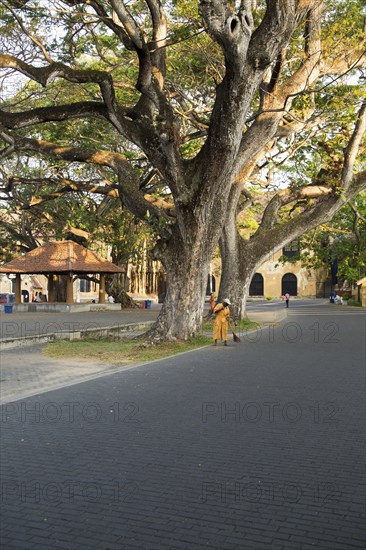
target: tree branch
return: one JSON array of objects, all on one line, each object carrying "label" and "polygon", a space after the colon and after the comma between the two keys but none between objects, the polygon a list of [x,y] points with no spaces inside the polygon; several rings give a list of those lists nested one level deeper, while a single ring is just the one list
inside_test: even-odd
[{"label": "tree branch", "polygon": [[[96,194],[115,198],[119,198],[118,185],[110,183],[103,185],[91,182],[71,180],[64,178],[24,178],[12,176],[8,178],[8,184],[4,191],[9,192],[13,190],[14,186],[19,185],[29,185],[50,186],[54,185],[59,188],[53,192],[42,195],[32,196],[30,200],[23,208],[30,208],[55,199],[68,193],[83,193]],[[149,203],[160,209],[165,210],[168,215],[174,217],[174,204],[163,199],[147,193],[142,196]]]},{"label": "tree branch", "polygon": [[[355,188],[362,187],[359,183],[358,176],[353,174],[353,169],[356,158],[360,148],[361,141],[364,135],[366,127],[366,101],[364,101],[360,109],[353,133],[344,152],[344,161],[340,181],[340,186],[342,190],[341,195],[331,187],[308,185],[294,191],[290,189],[281,190],[273,197],[265,209],[259,229],[257,231],[258,234],[274,227],[278,224],[278,216],[281,208],[286,205],[292,202],[313,199],[320,199],[325,196],[330,195],[335,196],[335,204],[345,201],[345,197],[352,197],[355,193]],[[302,217],[306,214],[304,212],[298,217]],[[308,210],[316,210],[317,206]],[[350,189],[350,193],[346,192]]]},{"label": "tree branch", "polygon": [[208,31],[215,40],[221,47],[224,53],[227,64],[227,66],[235,66],[240,69],[241,60],[247,49],[251,35],[251,22],[249,14],[242,2],[242,7],[237,15],[233,11],[227,3],[220,0],[200,0],[199,5],[199,11],[207,26]]},{"label": "tree branch", "polygon": [[[194,172],[199,171],[203,181],[212,181],[212,171],[215,170],[215,181],[223,181],[224,175],[232,174],[235,179],[243,164],[251,158],[242,148],[238,151],[244,123],[254,94],[263,76],[263,72],[277,56],[280,51],[287,43],[296,26],[315,0],[303,0],[296,2],[289,0],[268,0],[266,13],[261,24],[252,36],[247,20],[240,21],[237,16],[233,16],[226,3],[219,0],[201,0],[199,9],[208,27],[210,33],[223,49],[225,57],[226,75],[218,87],[207,139],[194,163]],[[263,144],[256,136],[250,150],[255,154],[262,148]],[[274,132],[276,127],[268,118],[265,123],[272,126]],[[216,188],[211,188],[211,192],[217,192]],[[227,162],[222,162],[223,157]]]},{"label": "tree branch", "polygon": [[52,58],[49,54],[44,46],[41,42],[39,38],[30,33],[25,26],[21,18],[17,15],[15,11],[8,6],[7,7],[7,8],[17,22],[24,33],[41,51],[45,59],[48,63],[52,63],[53,62]]},{"label": "tree branch", "polygon": [[366,100],[364,100],[360,109],[355,127],[353,133],[344,153],[344,162],[341,179],[341,186],[346,190],[352,182],[353,176],[353,167],[363,138],[366,130]]},{"label": "tree branch", "polygon": [[320,201],[313,207],[305,211],[300,215],[284,223],[276,225],[268,229],[256,233],[249,241],[249,246],[256,250],[260,249],[262,253],[259,263],[263,263],[273,252],[278,250],[291,241],[323,223],[331,220],[336,212],[348,201],[366,188],[366,170],[354,176],[351,186],[346,193],[342,196],[330,194]]},{"label": "tree branch", "polygon": [[161,89],[163,88],[166,72],[166,52],[165,47],[167,44],[167,21],[166,16],[160,1],[158,0],[146,0],[151,14],[153,26],[153,40],[149,45],[149,49],[151,53],[153,69],[153,73],[158,82]]},{"label": "tree branch", "polygon": [[136,50],[142,50],[146,48],[146,45],[143,34],[140,29],[138,25],[133,18],[124,4],[123,0],[111,0],[110,2],[112,7],[115,14],[113,18],[116,22],[116,15],[121,25],[122,24],[127,34],[133,43]]},{"label": "tree branch", "polygon": [[104,71],[92,70],[83,70],[73,69],[61,63],[57,62],[50,63],[48,66],[38,67],[30,65],[15,57],[7,54],[0,54],[0,68],[11,68],[21,73],[45,87],[51,79],[62,78],[70,82],[77,83],[95,83],[99,85],[103,99],[111,116],[115,114],[117,110],[112,76]]},{"label": "tree branch", "polygon": [[[251,38],[248,53],[248,61],[257,69],[266,69],[281,49],[283,45],[287,43],[293,31],[306,13],[310,9],[315,5],[318,0],[301,0],[294,2],[287,0],[267,0],[267,9],[260,26],[256,29]],[[273,52],[277,52],[274,57]]]},{"label": "tree branch", "polygon": [[133,50],[134,48],[133,44],[130,38],[124,30],[118,18],[115,16],[115,12],[112,12],[112,16],[109,15],[102,4],[102,3],[96,0],[63,0],[67,3],[71,5],[80,4],[88,5],[92,6],[96,13],[100,18],[101,21],[112,30],[115,35],[120,38],[125,47],[129,50]]},{"label": "tree branch", "polygon": [[[152,223],[156,220],[162,234],[167,238],[167,232],[166,225],[169,225],[170,221],[165,210],[160,209],[150,202],[145,199],[139,188],[139,180],[132,167],[123,155],[103,150],[96,150],[84,149],[73,147],[63,147],[56,144],[40,140],[24,138],[6,133],[2,131],[1,136],[5,141],[12,141],[18,151],[32,150],[44,155],[53,157],[57,159],[109,167],[118,175],[118,187],[119,195],[123,203],[140,219]],[[166,226],[161,225],[162,220]]]},{"label": "tree branch", "polygon": [[0,109],[0,124],[9,129],[15,129],[24,128],[32,125],[46,122],[67,120],[74,118],[79,118],[87,116],[92,116],[106,120],[109,120],[109,113],[104,103],[90,102],[83,102],[64,105],[51,106],[38,108],[27,111],[17,112],[7,112]]}]

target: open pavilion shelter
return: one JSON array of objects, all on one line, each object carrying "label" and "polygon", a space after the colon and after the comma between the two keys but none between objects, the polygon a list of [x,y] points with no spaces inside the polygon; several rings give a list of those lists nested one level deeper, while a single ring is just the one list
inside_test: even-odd
[{"label": "open pavilion shelter", "polygon": [[22,292],[21,285],[21,274],[27,274],[38,275],[42,274],[48,276],[48,303],[55,303],[55,276],[63,275],[67,277],[66,294],[66,304],[74,304],[73,286],[74,276],[99,275],[99,303],[106,304],[105,289],[105,274],[124,273],[124,269],[101,257],[94,252],[72,241],[52,241],[29,252],[1,266],[0,273],[15,274],[15,304],[20,304]]}]

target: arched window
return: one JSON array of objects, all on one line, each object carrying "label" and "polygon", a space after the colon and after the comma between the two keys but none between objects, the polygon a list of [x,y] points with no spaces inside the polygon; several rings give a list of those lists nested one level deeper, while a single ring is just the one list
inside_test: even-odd
[{"label": "arched window", "polygon": [[249,291],[249,295],[252,296],[263,296],[264,294],[264,283],[263,276],[259,273],[255,273],[251,281]]},{"label": "arched window", "polygon": [[287,292],[292,296],[297,296],[297,278],[294,274],[290,273],[286,273],[282,278],[282,282],[281,293],[283,295]]}]

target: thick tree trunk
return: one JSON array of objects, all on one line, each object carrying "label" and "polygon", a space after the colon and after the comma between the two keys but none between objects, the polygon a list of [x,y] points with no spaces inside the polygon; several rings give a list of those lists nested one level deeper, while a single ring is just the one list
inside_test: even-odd
[{"label": "thick tree trunk", "polygon": [[232,210],[228,212],[225,225],[222,232],[219,243],[222,262],[222,268],[220,286],[218,300],[222,302],[225,298],[229,299],[232,305],[230,309],[235,318],[245,318],[245,312],[246,295],[243,291],[242,284],[243,278],[248,266],[241,264],[240,260],[241,256],[241,240],[238,236],[236,225],[236,211]]},{"label": "thick tree trunk", "polygon": [[220,251],[222,262],[221,279],[218,299],[221,301],[228,298],[232,304],[230,308],[232,315],[237,319],[242,319],[246,318],[246,302],[251,279],[257,265],[255,254],[253,254],[251,242],[243,240],[238,232],[237,225],[237,215],[243,206],[240,204],[241,192],[240,186],[236,185],[231,188],[227,209],[225,222],[222,231],[219,242]]},{"label": "thick tree trunk", "polygon": [[200,333],[202,329],[203,311],[211,251],[203,251],[198,248],[193,251],[187,245],[185,249],[172,247],[165,257],[164,262],[167,274],[167,290],[165,299],[157,321],[148,333],[148,337],[155,340],[164,339],[171,340],[177,338],[184,340]]},{"label": "thick tree trunk", "polygon": [[222,263],[222,271],[219,294],[219,299],[229,298],[232,303],[231,310],[238,319],[246,319],[246,305],[251,281],[258,268],[276,252],[293,239],[305,232],[295,228],[291,231],[283,231],[283,226],[265,233],[257,234],[246,241],[238,232],[236,221],[236,208],[232,206],[228,211],[222,233],[219,241]]},{"label": "thick tree trunk", "polygon": [[171,238],[167,241],[160,241],[156,246],[153,252],[154,259],[158,259],[163,263],[167,276],[167,286],[165,299],[157,321],[148,334],[151,339],[185,339],[201,333],[205,298],[209,268],[215,247],[222,229],[222,208],[217,210],[217,217],[213,212],[212,203],[216,200],[212,197],[204,203],[193,208],[179,209],[178,214],[178,222],[172,229]]},{"label": "thick tree trunk", "polygon": [[106,281],[106,290],[108,295],[112,295],[116,303],[120,303],[122,309],[129,308],[137,308],[138,306],[134,301],[127,293],[124,287],[125,283],[125,274],[116,274],[111,276],[107,276]]},{"label": "thick tree trunk", "polygon": [[222,262],[222,269],[218,301],[228,298],[232,304],[230,309],[235,319],[246,319],[246,303],[249,292],[250,282],[258,264],[258,260],[255,253],[253,253],[252,246],[241,238],[237,231],[234,214],[228,217],[219,242]]}]

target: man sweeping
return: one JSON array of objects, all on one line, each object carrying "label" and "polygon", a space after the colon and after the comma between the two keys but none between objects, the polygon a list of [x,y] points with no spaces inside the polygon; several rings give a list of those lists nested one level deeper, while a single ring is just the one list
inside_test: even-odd
[{"label": "man sweeping", "polygon": [[227,346],[228,327],[229,325],[230,310],[228,306],[232,304],[229,299],[225,299],[222,303],[217,304],[214,309],[215,317],[213,332],[214,345],[217,346],[217,341],[219,337],[224,343],[224,346]]}]

